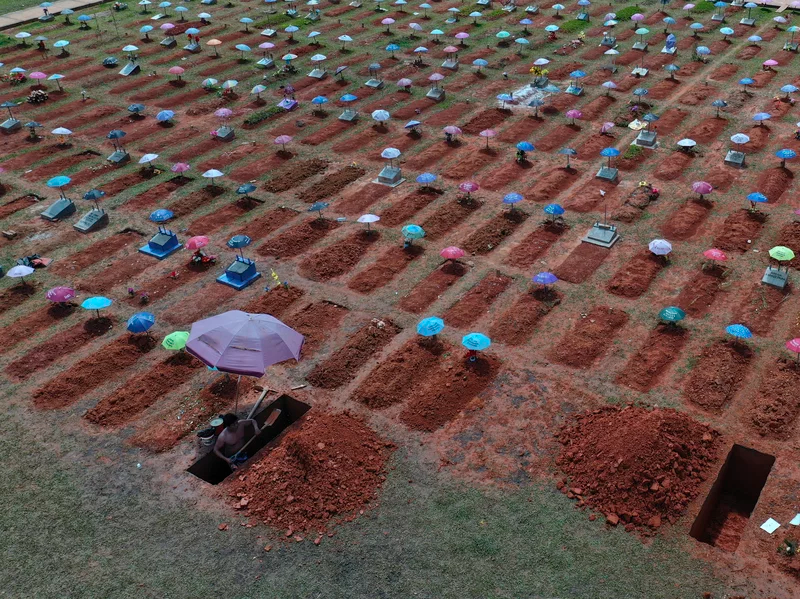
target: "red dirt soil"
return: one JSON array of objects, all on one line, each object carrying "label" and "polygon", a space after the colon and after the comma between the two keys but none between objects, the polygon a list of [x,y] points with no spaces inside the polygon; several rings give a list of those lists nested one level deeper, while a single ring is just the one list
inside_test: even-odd
[{"label": "red dirt soil", "polygon": [[328,174],[320,181],[311,185],[299,194],[299,198],[308,203],[312,203],[324,200],[339,193],[346,187],[367,173],[365,169],[351,165],[345,167],[338,171]]},{"label": "red dirt soil", "polygon": [[308,256],[299,266],[299,271],[305,278],[315,281],[326,281],[347,273],[361,261],[369,250],[380,238],[380,233],[376,231],[369,232],[362,230]]},{"label": "red dirt soil", "polygon": [[483,205],[479,200],[472,200],[471,202],[463,201],[448,202],[439,208],[428,218],[421,225],[426,233],[426,239],[432,240],[436,240],[452,230],[469,217]]},{"label": "red dirt soil", "polygon": [[749,412],[751,426],[760,436],[783,440],[789,439],[795,428],[795,422],[800,411],[800,395],[796,392],[800,386],[800,365],[796,360],[783,358],[779,358],[764,369],[757,393],[752,401]]},{"label": "red dirt soil", "polygon": [[319,159],[312,159],[304,161],[293,162],[278,170],[273,172],[269,180],[263,185],[263,189],[272,193],[279,193],[287,191],[298,185],[309,178],[324,171],[328,165],[327,161]]},{"label": "red dirt soil", "polygon": [[347,308],[328,301],[322,301],[315,303],[309,304],[299,311],[285,319],[285,323],[303,335],[305,340],[302,350],[302,356],[307,357],[313,354],[326,340],[330,331],[337,329],[348,312]]},{"label": "red dirt soil", "polygon": [[550,202],[562,192],[571,186],[579,179],[580,172],[573,168],[556,168],[546,173],[537,181],[536,186],[526,197],[530,200],[536,202]]},{"label": "red dirt soil", "polygon": [[583,282],[590,277],[606,258],[609,254],[609,250],[605,248],[588,243],[581,242],[554,271],[554,273],[559,279],[576,284]]},{"label": "red dirt soil", "polygon": [[532,292],[523,293],[506,312],[497,319],[489,330],[489,336],[493,340],[510,345],[522,345],[528,341],[532,335],[540,320],[552,311],[561,301],[561,296],[553,290],[538,289]]},{"label": "red dirt soil", "polygon": [[752,248],[752,241],[758,238],[764,225],[765,215],[761,213],[754,213],[744,208],[729,215],[719,228],[719,232],[712,243],[714,247],[727,251],[736,251],[745,252]]},{"label": "red dirt soil", "polygon": [[507,210],[498,214],[476,230],[463,242],[462,246],[465,251],[473,255],[485,255],[497,248],[508,236],[512,235],[516,228],[526,221],[529,215],[521,210]]},{"label": "red dirt soil", "polygon": [[110,318],[99,317],[77,324],[67,330],[55,335],[8,365],[4,371],[14,380],[23,380],[38,370],[42,370],[60,358],[70,355],[76,351],[83,345],[111,330],[112,322]]},{"label": "red dirt soil", "polygon": [[423,431],[431,432],[439,428],[457,416],[478,395],[490,385],[500,370],[500,362],[491,355],[482,354],[473,362],[464,357],[460,351],[453,351],[447,357],[443,357],[441,367],[422,380],[418,381],[413,390],[413,394],[400,414],[400,420],[410,428]]},{"label": "red dirt soil", "polygon": [[16,307],[39,292],[38,287],[36,283],[27,283],[25,284],[18,284],[7,288],[0,293],[0,314]]},{"label": "red dirt soil", "polygon": [[541,225],[510,250],[506,263],[512,266],[520,268],[527,268],[536,263],[561,236],[569,228],[556,224],[545,223]]},{"label": "red dirt soil", "polygon": [[337,222],[324,219],[314,218],[305,220],[258,247],[256,251],[261,256],[273,256],[277,258],[290,258],[301,254],[338,227]]},{"label": "red dirt soil", "polygon": [[[794,251],[797,256],[800,256],[800,221],[793,221],[784,225],[780,230],[775,245],[780,245],[788,247]],[[800,258],[796,258],[791,261],[781,263],[796,268],[800,265]]]},{"label": "red dirt soil", "polygon": [[392,227],[399,226],[404,224],[419,211],[438,198],[443,192],[430,188],[421,188],[408,195],[401,199],[385,210],[381,212],[381,225],[387,227]]},{"label": "red dirt soil", "polygon": [[577,499],[579,507],[587,506],[606,515],[606,523],[614,526],[622,524],[628,532],[635,529],[646,534],[651,533],[663,524],[676,522],[699,493],[702,482],[711,474],[718,458],[719,434],[708,426],[697,422],[684,413],[670,409],[609,406],[577,415],[558,432],[558,439],[564,446],[556,462],[569,478],[559,481],[558,486],[568,497]]},{"label": "red dirt soil", "polygon": [[617,378],[618,383],[644,393],[653,388],[659,381],[665,371],[674,360],[678,358],[688,337],[686,330],[680,327],[664,324],[660,324],[651,331],[646,341],[638,351],[633,355]]},{"label": "red dirt soil", "polygon": [[783,195],[790,187],[794,178],[794,174],[789,169],[780,167],[766,169],[760,174],[756,188],[767,197],[770,203],[778,203]]},{"label": "red dirt soil", "polygon": [[83,395],[95,389],[131,366],[140,358],[155,347],[156,341],[148,336],[124,335],[100,349],[97,355],[89,355],[32,393],[33,404],[37,409],[49,410],[67,407],[80,400]]},{"label": "red dirt soil", "polygon": [[345,346],[339,349],[323,362],[316,365],[306,378],[313,386],[329,389],[335,389],[354,379],[359,369],[363,367],[372,357],[376,355],[402,330],[388,319],[373,319],[349,338]]},{"label": "red dirt soil", "polygon": [[644,251],[636,255],[614,274],[607,286],[608,292],[627,298],[637,298],[644,294],[661,271],[665,266],[664,258],[656,255],[649,251]]},{"label": "red dirt soil", "polygon": [[[237,391],[237,377],[221,376],[195,396],[184,397],[178,404],[171,406],[159,415],[142,423],[139,431],[129,440],[133,445],[157,453],[168,451],[199,426],[204,426],[215,416],[234,403]],[[243,376],[239,388],[239,396],[245,395],[252,386],[252,379]]]},{"label": "red dirt soil", "polygon": [[18,319],[0,330],[4,342],[0,349],[0,355],[4,354],[19,343],[29,339],[40,331],[55,325],[75,313],[77,306],[72,303],[61,304],[57,303],[44,306]]},{"label": "red dirt soil", "polygon": [[385,479],[386,464],[394,448],[392,444],[381,439],[364,422],[349,414],[312,414],[307,415],[286,432],[273,447],[243,467],[227,486],[237,508],[246,508],[248,516],[259,518],[272,527],[287,529],[286,536],[291,537],[297,532],[318,531],[317,545],[322,537],[322,531],[336,518],[354,519],[357,510],[363,510],[376,499],[380,487]]},{"label": "red dirt soil", "polygon": [[763,284],[759,282],[753,286],[734,312],[733,322],[744,324],[756,335],[767,335],[771,330],[774,318],[785,301],[789,298],[790,286],[788,285],[782,290],[770,285]]},{"label": "red dirt soil", "polygon": [[724,281],[721,269],[708,268],[699,272],[694,273],[687,282],[682,285],[681,291],[675,303],[679,307],[692,317],[701,317],[709,311],[714,302],[717,294],[721,292]]},{"label": "red dirt soil", "polygon": [[412,245],[406,248],[395,246],[391,247],[382,254],[375,263],[355,275],[348,283],[349,288],[360,293],[367,294],[388,284],[413,261],[424,254],[424,248],[418,245]]},{"label": "red dirt soil", "polygon": [[422,312],[433,303],[451,286],[467,273],[467,267],[459,261],[447,261],[415,286],[409,294],[402,298],[398,305],[403,310],[417,314]]},{"label": "red dirt soil", "polygon": [[492,305],[511,283],[513,279],[498,272],[487,276],[465,294],[452,306],[444,313],[443,318],[449,326],[464,328],[480,319],[483,315],[489,313]]},{"label": "red dirt soil", "polygon": [[143,241],[143,236],[137,232],[128,230],[98,241],[91,245],[53,264],[52,271],[64,276],[77,273],[118,251],[123,248]]},{"label": "red dirt soil", "polygon": [[138,415],[177,387],[191,378],[193,374],[203,367],[202,363],[186,352],[177,352],[143,373],[127,381],[125,385],[112,394],[104,397],[83,416],[91,422],[103,426],[118,426],[135,419]]},{"label": "red dirt soil", "polygon": [[711,411],[719,411],[731,400],[740,388],[754,356],[752,350],[744,344],[731,341],[719,341],[706,347],[700,356],[690,375],[684,390],[684,398],[699,407]]},{"label": "red dirt soil", "polygon": [[628,314],[623,311],[603,306],[594,307],[585,317],[580,317],[559,343],[551,350],[550,356],[553,361],[576,368],[587,369],[591,367],[596,359],[609,350],[616,332],[628,322]]},{"label": "red dirt soil", "polygon": [[669,217],[662,227],[662,232],[667,239],[685,240],[694,236],[697,231],[707,218],[712,208],[712,203],[706,200],[690,199],[673,213]]}]

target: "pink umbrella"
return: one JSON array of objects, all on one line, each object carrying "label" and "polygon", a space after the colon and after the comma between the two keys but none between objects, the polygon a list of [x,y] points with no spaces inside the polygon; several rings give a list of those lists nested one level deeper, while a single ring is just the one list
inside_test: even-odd
[{"label": "pink umbrella", "polygon": [[55,303],[64,303],[76,298],[76,293],[74,289],[64,286],[59,286],[51,289],[46,293],[46,299]]},{"label": "pink umbrella", "polygon": [[776,60],[772,59],[768,59],[762,63],[763,66],[772,67],[776,66],[779,64]]},{"label": "pink umbrella", "polygon": [[566,117],[572,119],[572,124],[575,124],[575,120],[577,119],[581,119],[583,115],[581,111],[577,109],[571,109],[566,112]]},{"label": "pink umbrella", "polygon": [[258,48],[266,50],[275,48],[275,44],[270,42],[264,42],[259,44]]},{"label": "pink umbrella", "polygon": [[208,236],[196,236],[191,238],[186,242],[185,247],[191,250],[198,250],[208,245],[209,241]]},{"label": "pink umbrella", "polygon": [[47,76],[45,73],[36,71],[29,74],[28,77],[35,80],[42,80],[47,78]]},{"label": "pink umbrella", "polygon": [[694,182],[691,187],[693,191],[699,194],[701,199],[703,196],[712,192],[713,188],[711,184],[707,182],[703,181]]},{"label": "pink umbrella", "polygon": [[397,82],[397,86],[403,88],[410,88],[412,84],[412,80],[407,78],[402,78]]},{"label": "pink umbrella", "polygon": [[181,67],[177,66],[172,66],[168,71],[169,74],[172,74],[177,76],[177,80],[179,80],[180,82],[181,76],[185,71],[186,70]]},{"label": "pink umbrella", "polygon": [[474,182],[469,181],[459,184],[459,189],[464,192],[468,194],[478,191],[480,188],[478,184]]},{"label": "pink umbrella", "polygon": [[601,127],[600,132],[604,134],[607,133],[613,129],[615,125],[613,122],[605,122]]},{"label": "pink umbrella", "polygon": [[160,26],[161,30],[166,32],[176,27],[175,26],[175,25],[171,23],[165,23]]},{"label": "pink umbrella", "polygon": [[395,20],[391,18],[388,17],[381,20],[381,24],[386,25],[387,27],[387,31],[389,31],[389,26],[395,23]]},{"label": "pink umbrella", "polygon": [[466,255],[465,251],[455,246],[450,246],[441,250],[440,255],[442,257],[449,260],[456,260]]},{"label": "pink umbrella", "polygon": [[687,3],[689,4],[684,5],[682,9],[682,10],[689,11],[694,8],[695,8],[695,4],[691,3]]},{"label": "pink umbrella", "polygon": [[463,132],[462,131],[459,127],[450,125],[452,126],[447,126],[443,128],[443,130],[446,134],[455,135],[459,135]]},{"label": "pink umbrella", "polygon": [[171,167],[171,171],[182,175],[182,173],[187,172],[191,168],[188,163],[178,162]]},{"label": "pink umbrella", "polygon": [[431,81],[436,82],[443,80],[445,78],[444,75],[434,72],[436,73],[431,74],[428,79]]},{"label": "pink umbrella", "polygon": [[222,314],[193,323],[186,347],[187,352],[193,355],[209,366],[214,367],[221,371],[240,375],[262,377],[269,366],[290,359],[299,360],[304,339],[302,335],[275,318],[264,314],[249,314],[236,309]]},{"label": "pink umbrella", "polygon": [[455,39],[463,40],[467,39],[471,36],[468,33],[464,32],[459,32],[454,35]]},{"label": "pink umbrella", "polygon": [[800,363],[800,338],[794,338],[786,343],[786,347],[788,350],[797,354],[797,359]]},{"label": "pink umbrella", "polygon": [[646,17],[642,14],[640,13],[636,13],[631,16],[631,20],[635,22],[643,21]]},{"label": "pink umbrella", "polygon": [[489,146],[489,139],[497,135],[496,131],[491,129],[487,129],[480,132],[479,135],[486,138],[487,145],[487,149]]},{"label": "pink umbrella", "polygon": [[443,52],[448,53],[456,53],[460,50],[457,47],[453,46],[448,46],[443,49]]},{"label": "pink umbrella", "polygon": [[711,260],[718,261],[723,261],[727,260],[727,256],[723,251],[716,248],[712,248],[703,252],[703,256]]},{"label": "pink umbrella", "polygon": [[231,109],[225,108],[221,108],[217,110],[216,110],[214,114],[219,118],[222,119],[227,119],[231,117],[233,113]]},{"label": "pink umbrella", "polygon": [[293,137],[288,135],[281,135],[276,137],[274,141],[274,145],[281,145],[284,152],[285,150],[285,145],[289,143],[293,140]]}]

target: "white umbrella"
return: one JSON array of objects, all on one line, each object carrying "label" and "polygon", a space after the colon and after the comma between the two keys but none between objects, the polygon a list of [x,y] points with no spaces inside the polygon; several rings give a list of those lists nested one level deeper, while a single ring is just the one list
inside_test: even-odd
[{"label": "white umbrella", "polygon": [[156,160],[159,156],[160,155],[156,154],[148,153],[150,154],[146,154],[140,158],[139,163],[140,164],[146,164],[151,163],[151,162]]},{"label": "white umbrella", "polygon": [[210,179],[210,185],[214,186],[214,179],[218,177],[222,177],[225,175],[221,171],[214,169],[210,169],[202,174],[202,177]]},{"label": "white umbrella", "polygon": [[390,120],[390,115],[388,111],[384,110],[376,110],[371,115],[374,120],[378,122],[384,122]]},{"label": "white umbrella", "polygon": [[62,127],[59,127],[51,131],[52,134],[57,135],[62,135],[67,136],[72,134],[72,131],[66,128]]}]

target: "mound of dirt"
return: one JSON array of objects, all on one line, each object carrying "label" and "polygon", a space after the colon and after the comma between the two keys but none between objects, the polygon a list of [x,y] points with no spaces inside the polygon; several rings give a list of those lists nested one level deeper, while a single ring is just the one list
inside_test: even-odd
[{"label": "mound of dirt", "polygon": [[246,466],[231,484],[230,494],[236,501],[236,506],[261,519],[271,526],[295,531],[322,530],[335,517],[354,517],[353,512],[362,508],[376,497],[383,480],[386,463],[394,447],[391,443],[383,441],[363,422],[347,413],[308,415],[283,437],[278,446],[261,458]]},{"label": "mound of dirt", "polygon": [[664,522],[674,523],[698,493],[700,485],[716,462],[719,433],[707,426],[695,421],[685,414],[671,409],[649,409],[630,405],[625,407],[611,406],[578,415],[561,429],[557,437],[564,447],[556,462],[568,477],[558,482],[558,487],[571,498],[578,498],[579,506],[586,505],[605,514],[607,523],[615,526],[621,522],[627,530],[639,529],[649,534]]}]

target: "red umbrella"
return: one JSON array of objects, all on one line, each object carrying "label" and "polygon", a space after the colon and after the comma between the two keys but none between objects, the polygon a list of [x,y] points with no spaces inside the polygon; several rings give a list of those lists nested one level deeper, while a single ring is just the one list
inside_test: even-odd
[{"label": "red umbrella", "polygon": [[191,238],[186,242],[185,247],[191,250],[198,250],[208,245],[209,241],[208,237],[204,236],[196,236]]},{"label": "red umbrella", "polygon": [[466,252],[460,248],[453,246],[449,246],[440,251],[440,256],[449,260],[455,260],[464,256]]},{"label": "red umbrella", "polygon": [[786,343],[786,347],[788,350],[797,354],[797,359],[800,363],[800,338],[794,338]]},{"label": "red umbrella", "polygon": [[703,255],[707,258],[711,260],[718,261],[723,261],[727,260],[727,256],[723,251],[715,248],[711,248],[703,252]]}]

